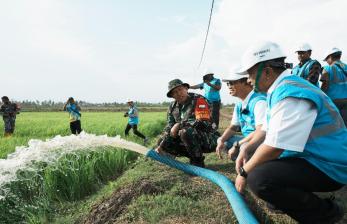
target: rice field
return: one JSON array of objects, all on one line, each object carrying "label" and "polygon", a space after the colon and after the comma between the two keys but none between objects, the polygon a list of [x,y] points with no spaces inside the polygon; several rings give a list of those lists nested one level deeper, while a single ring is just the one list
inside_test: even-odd
[{"label": "rice field", "polygon": [[[26,145],[30,139],[39,139],[44,140],[59,135],[65,136],[71,134],[69,127],[69,121],[68,114],[64,112],[23,112],[17,116],[15,133],[13,137],[9,138],[3,138],[1,132],[0,137],[0,158],[6,158],[6,155],[14,151],[16,146]],[[84,112],[82,115],[82,129],[88,133],[100,135],[116,136],[117,135],[124,136],[124,129],[127,123],[127,118],[123,118],[123,113],[119,112]],[[153,137],[159,134],[162,130],[164,123],[165,125],[166,113],[164,112],[151,112],[141,113],[140,111],[140,123],[138,129],[141,132],[146,136]],[[141,143],[143,141],[135,136],[134,137],[130,131],[129,140]],[[0,120],[0,131],[3,131],[3,122]]]},{"label": "rice field", "polygon": [[[68,117],[67,113],[51,112],[37,112],[35,113],[22,113],[17,118],[15,134],[10,138],[0,138],[0,154],[3,159],[0,160],[0,170],[1,174],[0,183],[0,222],[7,223],[41,223],[50,222],[49,218],[55,212],[54,208],[57,203],[77,201],[96,192],[104,184],[108,181],[116,178],[134,162],[138,155],[133,152],[106,146],[101,146],[94,142],[93,137],[97,140],[98,136],[90,135],[70,136]],[[98,112],[83,113],[82,128],[88,133],[112,136],[120,135],[124,136],[123,130],[127,122],[122,113]],[[152,139],[161,132],[165,122],[165,113],[159,112],[141,114],[139,130],[144,134]],[[143,140],[131,134],[127,139],[142,144]],[[16,146],[25,146],[18,148],[14,154]],[[43,140],[50,139],[46,141],[30,140],[39,139]],[[3,129],[3,123],[0,128]],[[60,137],[56,135],[67,136]],[[22,158],[28,156],[30,158]]]}]

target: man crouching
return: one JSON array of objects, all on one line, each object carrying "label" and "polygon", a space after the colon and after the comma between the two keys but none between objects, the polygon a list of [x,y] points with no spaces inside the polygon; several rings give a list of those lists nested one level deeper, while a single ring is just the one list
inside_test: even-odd
[{"label": "man crouching", "polygon": [[217,144],[217,140],[220,134],[212,128],[212,125],[208,103],[204,97],[198,94],[192,93],[188,93],[189,84],[185,83],[178,79],[175,79],[169,82],[167,97],[176,99],[170,105],[167,114],[167,125],[164,130],[164,132],[158,143],[156,150],[159,153],[163,153],[163,151],[174,156],[187,156],[190,160],[190,164],[195,165],[200,167],[204,167],[204,157],[202,153],[213,152]]}]

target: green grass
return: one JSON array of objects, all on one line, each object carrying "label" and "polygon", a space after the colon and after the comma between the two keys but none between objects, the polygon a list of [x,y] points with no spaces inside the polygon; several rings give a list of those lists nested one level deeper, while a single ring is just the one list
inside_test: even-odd
[{"label": "green grass", "polygon": [[[6,196],[0,202],[0,210],[5,212],[0,213],[0,223],[18,223],[22,222],[37,223],[46,223],[51,222],[52,218],[56,215],[56,209],[60,204],[73,203],[93,194],[109,181],[116,178],[131,165],[138,155],[132,152],[108,147],[102,148],[85,149],[64,154],[55,162],[48,164],[44,162],[31,161],[33,163],[24,169],[16,171],[16,179],[8,183],[0,189],[0,195]],[[4,158],[9,153],[14,151],[16,145],[26,145],[29,139],[46,139],[58,135],[70,135],[68,116],[66,113],[51,112],[45,112],[33,113],[21,113],[17,120],[15,135],[10,138],[0,138],[0,155]],[[123,130],[127,123],[127,119],[122,116],[122,113],[109,113],[107,112],[99,113],[88,112],[83,114],[82,127],[86,132],[99,135],[106,134],[110,136],[120,135],[124,136]],[[165,122],[165,113],[143,113],[141,116],[140,131],[154,140],[155,136],[160,133]],[[136,142],[142,143],[142,139],[131,134],[128,139]]]},{"label": "green grass", "polygon": [[51,217],[53,212],[52,207],[56,202],[76,201],[94,193],[104,184],[108,181],[117,177],[137,158],[137,154],[131,151],[119,150],[112,148],[98,148],[91,151],[84,150],[63,155],[56,163],[48,164],[41,162],[35,162],[26,169],[17,171],[16,175],[16,179],[2,187],[1,191],[6,190],[5,198],[0,201],[0,210],[9,212],[0,214],[0,219],[8,223],[15,223],[20,222],[28,218],[32,219],[35,217]]},{"label": "green grass", "polygon": [[[87,199],[81,201],[78,205],[70,203],[61,205],[58,209],[59,215],[55,217],[54,223],[81,223],[90,216],[91,208],[100,205],[104,206],[108,203],[102,202],[106,198],[111,199],[116,195],[117,191],[124,189],[128,190],[134,188],[135,191],[141,183],[146,182],[150,183],[151,188],[156,189],[151,193],[142,192],[141,194],[132,196],[130,201],[126,201],[126,210],[113,220],[113,223],[237,223],[234,215],[224,194],[220,188],[209,181],[196,177],[185,174],[181,171],[170,168],[155,161],[145,158],[141,158],[136,163],[134,168],[128,170],[118,179],[111,182],[95,195]],[[211,168],[217,166],[224,170],[232,169],[225,160],[218,160],[212,153],[207,160],[207,165]],[[111,214],[100,212],[100,216],[106,216]],[[184,162],[188,161],[184,158]]]},{"label": "green grass", "polygon": [[[26,145],[30,139],[39,139],[44,140],[59,135],[65,136],[71,134],[69,127],[69,120],[67,112],[23,112],[17,116],[15,134],[10,138],[0,137],[0,158],[6,158],[6,155],[14,151],[16,146]],[[119,135],[124,136],[124,129],[127,123],[127,118],[123,118],[123,113],[119,112],[84,112],[82,116],[82,129],[88,133],[91,133],[99,135],[107,134],[109,136],[114,136]],[[147,136],[154,137],[160,133],[165,122],[166,117],[165,112],[153,112],[149,113],[140,113],[140,122],[138,130]],[[135,136],[130,131],[129,140],[142,143],[141,139]],[[0,130],[3,130],[3,122],[0,122]]]}]

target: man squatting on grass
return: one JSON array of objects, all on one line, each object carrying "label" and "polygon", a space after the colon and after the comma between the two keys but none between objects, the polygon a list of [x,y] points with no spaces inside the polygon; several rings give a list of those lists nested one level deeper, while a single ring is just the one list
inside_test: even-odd
[{"label": "man squatting on grass", "polygon": [[292,75],[286,68],[284,60],[286,57],[277,43],[267,42],[262,42],[248,49],[243,57],[242,64],[239,74],[249,74],[249,80],[256,91],[267,93],[267,119],[264,123],[261,132],[256,133],[254,138],[265,139],[263,143],[257,148],[253,156],[246,163],[241,152],[236,163],[237,176],[235,182],[236,189],[242,193],[247,183],[252,191],[259,197],[290,216],[301,223],[335,223],[343,217],[344,211],[333,199],[322,199],[312,192],[328,192],[335,191],[343,187],[347,182],[347,129],[333,101],[318,88],[302,78]]},{"label": "man squatting on grass", "polygon": [[204,167],[204,158],[203,153],[212,152],[214,151],[217,145],[217,139],[220,135],[216,130],[212,128],[212,125],[208,103],[204,97],[198,94],[192,93],[188,93],[189,84],[185,83],[178,79],[175,79],[169,82],[167,97],[176,99],[170,105],[167,114],[167,125],[162,136],[159,140],[156,150],[158,153],[162,153],[166,152],[175,156],[187,156],[190,160],[190,164],[202,167]]},{"label": "man squatting on grass", "polygon": [[[241,147],[242,152],[244,147],[252,148],[252,150],[246,150],[253,152],[256,148],[257,144],[253,141],[254,131],[260,131],[265,117],[266,105],[266,96],[263,94],[254,92],[252,86],[247,81],[249,75],[241,75],[233,74],[221,81],[226,82],[231,95],[242,100],[242,101],[236,104],[230,126],[225,130],[223,134],[218,140],[218,144],[216,150],[217,155],[221,158],[222,153],[226,148],[228,151],[228,157],[233,160],[235,160]],[[235,134],[240,127],[242,135]]]}]

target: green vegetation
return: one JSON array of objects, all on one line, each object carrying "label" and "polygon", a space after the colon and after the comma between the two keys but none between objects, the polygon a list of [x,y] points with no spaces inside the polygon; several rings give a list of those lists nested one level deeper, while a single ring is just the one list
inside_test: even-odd
[{"label": "green vegetation", "polygon": [[[0,213],[0,222],[5,223],[19,223],[25,221],[32,223],[49,223],[56,212],[56,208],[65,203],[77,201],[82,199],[96,192],[102,186],[110,180],[115,179],[135,161],[138,155],[136,153],[119,149],[103,147],[99,148],[85,149],[63,154],[53,163],[40,162],[34,161],[27,168],[16,171],[16,179],[2,186],[0,190],[2,197],[0,201],[0,210],[5,212]],[[46,139],[58,135],[69,135],[70,133],[67,113],[23,113],[18,116],[16,132],[14,136],[10,138],[1,138],[1,145],[0,152],[2,157],[6,157],[6,155],[14,150],[15,146],[20,145],[27,144],[28,140],[33,138],[38,139]],[[83,113],[82,127],[86,132],[98,134],[107,134],[111,136],[118,135],[123,135],[123,129],[126,125],[127,119],[122,116],[122,113],[87,113]],[[145,113],[140,117],[144,120],[141,123],[140,130],[152,139],[161,132],[165,119],[165,113]],[[129,137],[130,140],[142,143],[143,140],[131,135]]]},{"label": "green vegetation", "polygon": [[0,211],[9,211],[5,213],[0,213],[0,219],[6,223],[17,223],[26,220],[48,219],[53,215],[53,207],[55,202],[74,201],[79,200],[95,192],[105,183],[109,180],[118,176],[138,157],[135,153],[123,150],[117,150],[113,148],[98,148],[91,151],[87,150],[77,151],[72,154],[64,154],[55,164],[48,164],[41,162],[36,162],[26,169],[17,171],[17,179],[3,186],[1,190],[6,192],[5,197],[0,202]]},{"label": "green vegetation", "polygon": [[[26,145],[30,139],[39,139],[44,140],[59,135],[65,136],[70,134],[68,113],[64,112],[24,112],[19,114],[16,121],[16,128],[14,136],[10,138],[6,138],[0,137],[0,158],[5,158],[6,155],[14,151],[16,146]],[[124,136],[124,129],[128,119],[123,117],[123,113],[119,112],[84,112],[82,115],[82,129],[88,133],[91,133],[99,135],[107,134],[109,136],[114,136],[119,135]],[[153,137],[159,134],[162,130],[163,126],[165,123],[166,116],[164,112],[140,113],[140,121],[139,130],[147,136]],[[131,132],[128,139],[135,142],[142,143],[142,140],[135,136]],[[0,130],[3,131],[3,122],[0,122]]]},{"label": "green vegetation", "polygon": [[[105,223],[112,220],[112,223],[237,223],[228,202],[221,189],[209,181],[193,176],[185,174],[181,171],[170,168],[155,161],[141,157],[132,169],[127,170],[119,179],[111,182],[95,195],[82,201],[78,205],[71,203],[61,206],[54,223]],[[232,169],[226,160],[218,160],[214,154],[210,154],[207,160],[207,165],[212,169],[219,168],[225,170]],[[119,208],[125,208],[121,211],[117,210]],[[186,158],[181,161],[187,162]]]}]

